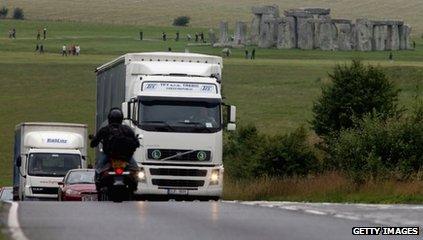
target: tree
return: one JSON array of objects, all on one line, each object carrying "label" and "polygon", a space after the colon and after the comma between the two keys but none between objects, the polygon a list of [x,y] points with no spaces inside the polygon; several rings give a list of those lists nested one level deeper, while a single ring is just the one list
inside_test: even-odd
[{"label": "tree", "polygon": [[323,137],[338,133],[341,129],[348,129],[354,127],[354,120],[361,119],[368,114],[375,114],[380,117],[385,118],[393,116],[398,113],[397,106],[399,90],[395,88],[394,84],[389,81],[381,69],[370,65],[365,66],[358,60],[353,60],[350,65],[336,65],[332,74],[328,74],[332,82],[329,86],[322,88],[322,96],[314,103],[313,110],[314,118],[311,123],[316,133]]},{"label": "tree", "polygon": [[191,17],[185,16],[180,16],[176,18],[175,18],[173,22],[173,25],[176,26],[187,26],[189,24],[190,18]]},{"label": "tree", "polygon": [[24,18],[24,13],[22,8],[15,8],[13,13],[13,17],[14,19],[18,19],[23,20]]},{"label": "tree", "polygon": [[0,10],[0,18],[6,18],[6,17],[8,13],[8,8],[7,8],[3,6]]}]

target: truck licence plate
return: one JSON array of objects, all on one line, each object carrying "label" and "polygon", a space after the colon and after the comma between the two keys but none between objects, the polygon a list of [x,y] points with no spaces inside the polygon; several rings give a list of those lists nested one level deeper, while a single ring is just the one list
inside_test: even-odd
[{"label": "truck licence plate", "polygon": [[188,190],[186,189],[168,189],[167,192],[170,195],[188,195]]}]

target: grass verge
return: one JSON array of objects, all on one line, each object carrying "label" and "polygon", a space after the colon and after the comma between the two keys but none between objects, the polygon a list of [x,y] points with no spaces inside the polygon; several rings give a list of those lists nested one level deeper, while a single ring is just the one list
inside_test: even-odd
[{"label": "grass verge", "polygon": [[398,181],[393,178],[381,181],[369,181],[362,185],[356,185],[345,176],[337,172],[329,172],[322,174],[305,178],[294,177],[290,178],[271,178],[265,177],[257,179],[247,180],[236,180],[226,177],[224,188],[224,199],[229,200],[258,200],[281,201],[297,201],[320,202],[340,202],[363,203],[419,203],[423,202],[423,182],[418,180],[408,181]]}]

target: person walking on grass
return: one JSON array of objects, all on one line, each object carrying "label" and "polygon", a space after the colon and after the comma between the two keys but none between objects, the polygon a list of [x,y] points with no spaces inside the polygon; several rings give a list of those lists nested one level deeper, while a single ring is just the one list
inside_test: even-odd
[{"label": "person walking on grass", "polygon": [[45,41],[47,34],[47,29],[48,28],[44,27],[43,32],[43,38]]},{"label": "person walking on grass", "polygon": [[67,48],[65,44],[62,46],[62,56],[67,56]]},{"label": "person walking on grass", "polygon": [[39,51],[40,54],[43,54],[44,53],[44,49],[43,44],[40,44]]},{"label": "person walking on grass", "polygon": [[255,51],[256,51],[254,47],[251,53],[251,60],[254,60],[255,58]]},{"label": "person walking on grass", "polygon": [[37,40],[40,40],[41,36],[40,29],[38,29],[37,32]]},{"label": "person walking on grass", "polygon": [[75,47],[76,55],[79,56],[80,52],[80,46],[77,44]]}]

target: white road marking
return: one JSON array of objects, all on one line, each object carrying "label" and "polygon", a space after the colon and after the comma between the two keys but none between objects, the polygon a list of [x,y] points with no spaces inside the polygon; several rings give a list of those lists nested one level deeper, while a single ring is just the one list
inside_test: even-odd
[{"label": "white road marking", "polygon": [[423,214],[423,205],[391,204],[362,204],[340,203],[310,203],[306,202],[266,201],[233,201],[236,203],[247,205],[258,206],[306,213],[316,215],[324,215],[338,218],[361,221],[368,221],[376,224],[401,226],[407,225],[412,226],[423,226],[419,220]]},{"label": "white road marking", "polygon": [[28,240],[28,239],[23,232],[20,226],[18,218],[18,206],[19,206],[17,202],[9,202],[11,205],[8,216],[8,226],[11,232],[11,235],[12,239],[17,240]]},{"label": "white road marking", "polygon": [[327,213],[321,211],[313,210],[304,210],[304,212],[313,214],[318,215],[327,215]]}]

